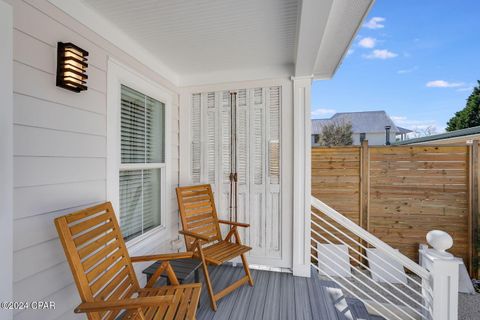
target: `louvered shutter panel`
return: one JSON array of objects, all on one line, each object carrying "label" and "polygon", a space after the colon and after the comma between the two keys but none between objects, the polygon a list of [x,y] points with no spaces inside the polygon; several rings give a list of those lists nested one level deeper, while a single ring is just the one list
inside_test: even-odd
[{"label": "louvered shutter panel", "polygon": [[[165,107],[163,103],[125,86],[121,86],[121,164],[133,164],[141,166],[141,164],[164,163],[165,127]],[[120,223],[123,235],[128,240],[161,224],[161,196],[160,192],[161,182],[161,169],[143,169],[121,170],[119,176],[120,192]]]},{"label": "louvered shutter panel", "polygon": [[221,92],[221,140],[222,138],[221,145],[222,177],[223,183],[229,183],[229,175],[231,171],[230,157],[230,153],[231,125],[231,116],[230,99],[230,95],[228,91]]},{"label": "louvered shutter panel", "polygon": [[[246,232],[241,238],[254,249],[249,254],[260,259],[283,259],[281,248],[282,229],[281,224],[281,125],[281,87],[242,89],[237,90],[237,162],[238,184],[238,220],[250,223],[251,227],[239,232]],[[230,186],[229,175],[231,171],[230,156],[231,112],[229,91],[218,91],[192,95],[192,141],[194,146],[198,143],[198,152],[196,147],[192,148],[192,178],[194,182],[216,182],[216,205],[220,218],[229,219],[229,198]],[[200,135],[204,139],[204,143],[200,148],[199,139]]]},{"label": "louvered shutter panel", "polygon": [[[249,109],[248,111],[249,103],[249,92],[245,89],[240,89],[237,94],[237,162],[238,184],[238,191],[237,195],[238,199],[238,221],[249,223],[250,222],[249,201],[249,166],[248,168],[249,160]],[[241,237],[246,243],[250,243],[249,236],[250,228],[240,228]]]},{"label": "louvered shutter panel", "polygon": [[266,225],[265,198],[265,154],[264,150],[265,138],[265,123],[264,92],[263,88],[250,89],[250,146],[249,150],[250,162],[250,180],[249,193],[250,215],[251,230],[250,231],[250,245],[253,249],[251,254],[255,256],[265,256],[267,253],[265,249],[265,229]]},{"label": "louvered shutter panel", "polygon": [[280,184],[280,87],[272,87],[269,91],[269,126],[268,157],[268,172],[271,184]]},{"label": "louvered shutter panel", "polygon": [[197,94],[193,94],[192,99],[191,121],[192,135],[192,141],[191,170],[192,182],[195,184],[199,184],[201,179],[201,121],[201,94],[199,93]]},{"label": "louvered shutter panel", "polygon": [[206,95],[207,104],[207,116],[206,141],[207,145],[206,156],[206,167],[207,179],[208,183],[212,185],[214,191],[216,188],[216,174],[217,166],[216,168],[217,158],[217,143],[216,145],[217,138],[216,104],[215,92],[211,92]]},{"label": "louvered shutter panel", "polygon": [[280,164],[281,149],[280,139],[281,125],[280,121],[281,117],[281,87],[271,87],[266,90],[266,123],[267,157],[267,169],[268,175],[266,183],[266,214],[267,218],[266,223],[266,245],[268,257],[281,257],[281,238],[282,234],[281,217],[280,176]]}]

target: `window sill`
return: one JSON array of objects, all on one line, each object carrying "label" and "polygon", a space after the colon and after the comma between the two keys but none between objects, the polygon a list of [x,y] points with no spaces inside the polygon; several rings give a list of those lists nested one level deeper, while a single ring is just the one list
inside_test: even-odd
[{"label": "window sill", "polygon": [[155,229],[150,230],[145,233],[126,242],[126,246],[129,252],[135,252],[138,250],[142,250],[144,246],[148,245],[152,242],[158,243],[163,241],[163,240],[167,239],[167,228],[163,225],[158,226],[154,228]]}]

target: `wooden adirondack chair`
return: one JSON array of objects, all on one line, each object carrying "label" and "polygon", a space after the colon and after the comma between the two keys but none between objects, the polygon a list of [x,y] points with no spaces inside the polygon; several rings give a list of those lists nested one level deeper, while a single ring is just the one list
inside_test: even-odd
[{"label": "wooden adirondack chair", "polygon": [[[55,224],[69,264],[73,274],[82,302],[73,312],[78,313],[86,313],[89,320],[114,319],[124,310],[124,319],[194,319],[200,294],[201,284],[180,285],[168,261],[173,259],[192,258],[192,253],[150,255],[130,258],[111,204],[107,202],[90,208],[55,219]],[[131,262],[164,261],[157,270],[144,288],[140,288]],[[166,272],[172,285],[158,288],[152,288],[156,281],[163,272]]]},{"label": "wooden adirondack chair", "polygon": [[[186,247],[188,251],[192,251],[194,256],[202,261],[202,266],[211,302],[211,306],[213,310],[217,309],[216,301],[220,299],[247,282],[253,287],[254,284],[245,255],[251,248],[242,244],[237,227],[249,227],[249,224],[227,221],[218,219],[214,199],[210,185],[198,185],[200,186],[180,187],[176,188],[178,203],[183,229],[179,232],[184,235]],[[239,280],[215,294],[213,291],[208,270],[208,264],[219,265],[239,256],[242,258],[243,267],[246,275]],[[230,225],[231,229],[226,236],[222,238],[219,223]],[[235,241],[231,241],[234,236]]]}]

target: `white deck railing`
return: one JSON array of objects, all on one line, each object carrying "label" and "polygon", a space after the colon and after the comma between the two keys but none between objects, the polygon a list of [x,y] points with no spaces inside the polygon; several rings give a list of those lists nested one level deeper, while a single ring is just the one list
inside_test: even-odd
[{"label": "white deck railing", "polygon": [[[436,254],[435,250],[422,252],[424,258],[430,261],[428,270],[413,261],[318,199],[312,197],[312,207],[317,210],[312,210],[311,229],[312,266],[322,275],[334,281],[346,292],[360,300],[372,311],[387,319],[398,319],[457,320],[458,284],[458,262],[443,255]],[[348,248],[348,258],[351,270],[351,275],[347,276],[341,271],[344,266],[340,263],[341,257],[331,246],[322,246],[328,254],[321,254],[318,248],[320,244],[342,244]],[[376,275],[378,282],[371,278],[372,271],[368,260],[366,249],[377,248],[381,255],[370,249],[369,253],[370,257],[375,256],[377,270]],[[391,284],[391,278],[401,282],[406,276],[407,282],[402,284]],[[400,265],[406,273],[396,271]]]}]

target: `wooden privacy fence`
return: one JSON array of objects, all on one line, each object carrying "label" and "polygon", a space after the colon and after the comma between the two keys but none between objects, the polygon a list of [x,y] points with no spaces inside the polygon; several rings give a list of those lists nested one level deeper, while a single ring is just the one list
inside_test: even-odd
[{"label": "wooden privacy fence", "polygon": [[365,140],[362,146],[334,147],[312,147],[312,194],[316,197],[412,259],[418,262],[418,245],[426,242],[425,237],[428,231],[438,229],[448,232],[454,239],[452,253],[463,258],[472,275],[477,271],[478,252],[477,248],[478,180],[478,146],[476,142],[473,146],[432,146],[428,145],[406,146],[369,146]]}]

